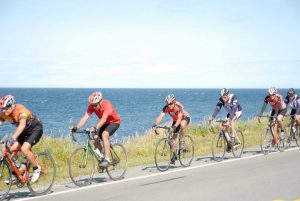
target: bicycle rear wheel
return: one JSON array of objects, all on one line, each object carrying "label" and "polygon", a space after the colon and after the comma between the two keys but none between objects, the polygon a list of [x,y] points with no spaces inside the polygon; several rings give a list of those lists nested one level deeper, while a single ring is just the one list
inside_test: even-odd
[{"label": "bicycle rear wheel", "polygon": [[110,151],[111,162],[112,164],[106,168],[107,174],[109,175],[110,179],[115,180],[123,179],[125,174],[127,170],[127,160],[128,160],[127,156],[127,152],[125,148],[122,144],[116,143],[111,146]]},{"label": "bicycle rear wheel", "polygon": [[235,158],[240,158],[243,152],[244,146],[244,137],[242,132],[238,130],[236,132],[236,137],[234,138],[232,138],[232,152]]},{"label": "bicycle rear wheel", "polygon": [[[39,165],[40,165],[42,169],[38,181],[33,183],[29,180],[27,183],[27,186],[31,193],[35,195],[40,195],[47,194],[51,189],[54,183],[56,175],[56,165],[54,160],[50,154],[46,152],[41,152],[37,154],[36,158]],[[30,180],[33,174],[33,169],[29,163],[28,168],[28,177]]]},{"label": "bicycle rear wheel", "polygon": [[74,184],[80,187],[88,185],[90,185],[94,175],[95,171],[95,159],[92,153],[87,148],[83,147],[78,147],[80,148],[75,149],[68,161],[69,169],[69,175]]},{"label": "bicycle rear wheel", "polygon": [[300,129],[298,125],[295,126],[296,130],[293,132],[293,136],[295,140],[297,146],[299,147],[300,145]]},{"label": "bicycle rear wheel", "polygon": [[159,171],[164,171],[168,170],[170,166],[171,154],[171,143],[169,139],[167,138],[161,138],[157,143],[155,149],[155,162],[156,166]]},{"label": "bicycle rear wheel", "polygon": [[269,128],[268,130],[267,128],[266,132],[262,132],[261,134],[260,143],[262,153],[266,155],[270,153],[272,146],[273,142],[273,138],[271,133]]},{"label": "bicycle rear wheel", "polygon": [[4,159],[3,158],[0,162],[0,199],[1,201],[6,198],[11,188],[12,184],[12,172],[10,166],[6,160]]},{"label": "bicycle rear wheel", "polygon": [[194,157],[194,143],[192,137],[188,135],[186,135],[185,140],[184,146],[183,147],[180,143],[179,146],[179,159],[180,163],[183,167],[187,167],[190,166]]},{"label": "bicycle rear wheel", "polygon": [[223,158],[224,158],[227,146],[227,143],[223,134],[221,133],[217,133],[219,134],[215,134],[212,139],[212,153],[214,160],[218,162],[223,160]]}]

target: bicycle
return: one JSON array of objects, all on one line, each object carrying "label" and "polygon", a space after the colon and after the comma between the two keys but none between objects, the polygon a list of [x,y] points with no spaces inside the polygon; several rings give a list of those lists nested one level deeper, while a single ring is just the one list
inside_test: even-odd
[{"label": "bicycle", "polygon": [[103,173],[105,169],[108,175],[109,175],[110,179],[115,180],[123,179],[125,174],[127,170],[127,153],[125,148],[122,144],[118,143],[112,144],[110,146],[110,154],[111,164],[105,168],[99,165],[105,159],[99,157],[97,153],[94,151],[92,143],[94,132],[92,132],[88,129],[83,130],[79,130],[75,132],[71,132],[72,139],[74,142],[78,142],[73,133],[85,134],[86,138],[85,146],[81,146],[75,149],[71,155],[68,161],[69,171],[69,175],[74,184],[80,187],[85,186],[91,184],[95,171],[96,162],[98,162],[97,169],[99,173]]},{"label": "bicycle", "polygon": [[299,137],[300,133],[300,129],[298,123],[293,119],[294,115],[288,115],[286,116],[290,116],[290,123],[288,127],[289,127],[289,136],[287,138],[287,142],[286,140],[287,146],[288,147],[290,147],[293,140],[299,148],[300,144]]},{"label": "bicycle", "polygon": [[[4,145],[3,154],[1,157],[0,162],[0,200],[5,199],[9,193],[13,184],[16,184],[17,188],[21,188],[26,184],[30,192],[34,195],[43,195],[49,193],[54,183],[56,175],[56,164],[54,160],[50,154],[46,152],[41,152],[35,155],[38,163],[41,167],[41,171],[40,176],[37,182],[33,183],[31,180],[33,173],[33,169],[30,163],[26,160],[23,164],[22,168],[19,169],[17,165],[12,158],[9,149],[7,145],[7,140],[5,136],[0,142],[0,144]],[[15,150],[16,153],[21,150]]]},{"label": "bicycle", "polygon": [[220,130],[219,132],[215,132],[213,126],[210,126],[210,130],[211,130],[213,134],[212,141],[212,154],[215,161],[219,162],[223,160],[226,152],[230,152],[230,149],[235,158],[240,158],[243,152],[244,146],[244,137],[243,133],[239,130],[236,130],[236,134],[235,138],[232,134],[232,129],[231,125],[229,125],[227,120],[216,120],[216,122],[221,123],[222,127],[230,128],[228,133],[225,133],[225,131],[221,129]]},{"label": "bicycle", "polygon": [[[261,137],[260,141],[261,151],[266,155],[270,153],[272,146],[273,148],[276,144],[277,149],[281,152],[283,152],[285,148],[285,137],[283,136],[278,137],[279,135],[278,119],[268,115],[264,115],[260,117],[265,117],[270,118],[266,127],[266,131],[261,133]],[[260,119],[258,119],[259,123],[261,123]]]},{"label": "bicycle", "polygon": [[171,164],[170,163],[171,159],[175,153],[176,159],[178,156],[181,166],[186,167],[190,166],[194,157],[194,143],[192,137],[188,135],[185,136],[185,141],[184,143],[180,143],[179,144],[178,139],[174,142],[176,147],[176,149],[174,153],[172,153],[173,136],[174,137],[179,135],[179,138],[181,138],[181,132],[173,133],[171,127],[163,126],[157,126],[154,131],[158,135],[157,129],[163,129],[167,131],[165,137],[161,138],[157,143],[155,147],[155,163],[158,170],[162,172],[168,170]]}]

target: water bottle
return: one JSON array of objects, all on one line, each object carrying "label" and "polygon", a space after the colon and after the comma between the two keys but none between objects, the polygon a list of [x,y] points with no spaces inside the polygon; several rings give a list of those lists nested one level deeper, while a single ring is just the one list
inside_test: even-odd
[{"label": "water bottle", "polygon": [[12,159],[15,164],[17,168],[20,168],[21,164],[20,163],[17,159],[18,158],[12,158]]},{"label": "water bottle", "polygon": [[24,172],[27,168],[28,160],[25,158],[24,158],[20,166],[19,170],[22,172]]},{"label": "water bottle", "polygon": [[94,148],[94,151],[96,154],[98,158],[99,160],[100,158],[100,160],[104,158],[104,156],[97,147],[95,150]]}]

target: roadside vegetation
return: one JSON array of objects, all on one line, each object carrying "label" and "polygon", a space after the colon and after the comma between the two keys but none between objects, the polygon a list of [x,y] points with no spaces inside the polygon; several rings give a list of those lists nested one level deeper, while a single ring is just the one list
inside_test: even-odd
[{"label": "roadside vegetation", "polygon": [[[71,154],[76,147],[80,145],[74,144],[69,137],[64,137],[54,138],[44,135],[41,141],[34,147],[34,151],[37,152],[44,150],[48,151],[52,155],[56,162],[57,170],[57,176],[56,181],[59,182],[69,178],[68,171],[68,159]],[[164,132],[157,136],[151,129],[142,136],[135,137],[127,140],[123,142],[124,145],[128,153],[128,166],[136,166],[154,163],[154,155],[155,145],[158,140],[164,136]],[[195,144],[195,156],[197,157],[211,154],[211,144],[212,132],[207,125],[203,124],[195,125],[189,125],[188,134],[192,136]],[[245,148],[253,146],[259,145],[260,133],[263,132],[266,125],[266,120],[261,124],[258,123],[257,120],[239,121],[239,129],[243,132],[245,139]],[[219,131],[219,124],[214,124],[214,131]]]}]

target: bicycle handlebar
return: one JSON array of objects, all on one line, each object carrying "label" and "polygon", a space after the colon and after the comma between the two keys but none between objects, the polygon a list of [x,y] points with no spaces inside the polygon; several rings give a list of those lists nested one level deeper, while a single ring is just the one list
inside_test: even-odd
[{"label": "bicycle handlebar", "polygon": [[77,142],[77,140],[74,135],[74,133],[79,133],[88,134],[88,135],[90,139],[90,134],[95,133],[94,131],[90,131],[90,129],[89,128],[85,128],[87,129],[73,131],[69,132],[71,133],[72,140],[75,142]]},{"label": "bicycle handlebar", "polygon": [[171,128],[172,127],[166,126],[156,126],[154,130],[156,135],[160,135],[159,134],[157,131],[157,129],[164,129],[168,131],[169,132]]}]

